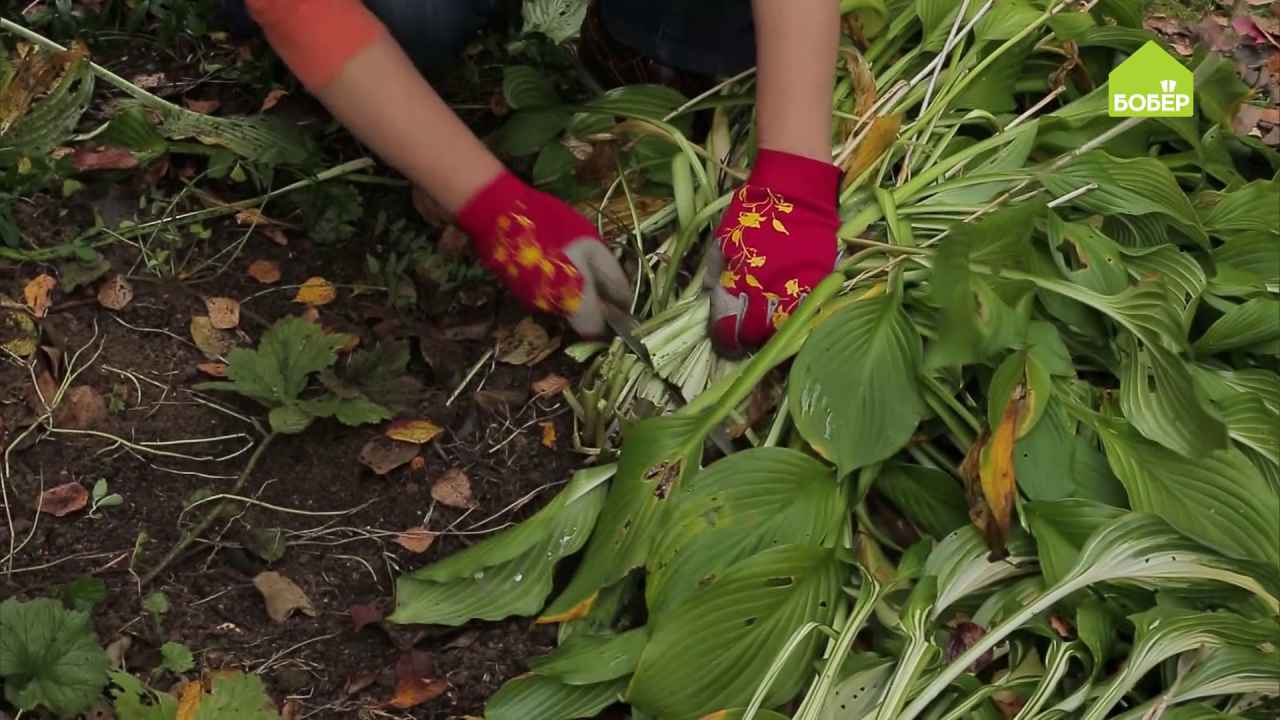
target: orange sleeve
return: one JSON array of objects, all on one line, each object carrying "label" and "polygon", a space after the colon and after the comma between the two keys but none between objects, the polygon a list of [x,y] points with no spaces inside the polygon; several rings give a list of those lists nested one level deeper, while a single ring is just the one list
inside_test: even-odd
[{"label": "orange sleeve", "polygon": [[256,22],[261,26],[274,49],[308,89],[315,90],[323,87],[336,78],[346,63],[360,51],[387,34],[386,27],[358,0],[247,0],[247,5]]}]

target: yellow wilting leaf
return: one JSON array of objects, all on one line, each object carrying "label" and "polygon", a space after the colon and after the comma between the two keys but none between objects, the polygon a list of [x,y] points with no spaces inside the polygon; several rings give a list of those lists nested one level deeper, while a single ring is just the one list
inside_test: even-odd
[{"label": "yellow wilting leaf", "polygon": [[599,592],[593,594],[565,612],[553,615],[544,615],[539,617],[535,620],[535,624],[552,624],[569,622],[584,617],[590,613]]},{"label": "yellow wilting leaf", "polygon": [[312,306],[321,306],[333,302],[336,298],[336,290],[330,282],[322,277],[316,276],[307,279],[302,285],[295,296],[294,301]]},{"label": "yellow wilting leaf", "polygon": [[552,449],[556,448],[557,433],[554,423],[550,421],[539,423],[542,430],[542,435],[541,442],[546,447]]},{"label": "yellow wilting leaf", "polygon": [[782,233],[789,236],[789,232],[781,221],[776,218],[772,218],[772,226],[775,231]]},{"label": "yellow wilting leaf", "polygon": [[398,420],[391,423],[384,432],[387,438],[420,445],[430,441],[442,432],[442,428],[428,420],[419,419],[411,420]]},{"label": "yellow wilting leaf", "polygon": [[985,521],[978,524],[993,555],[1004,557],[1007,553],[1006,546],[1016,490],[1016,479],[1014,465],[1014,448],[1021,417],[1025,408],[1025,396],[1015,393],[1006,406],[999,424],[992,433],[988,441],[979,452],[978,469],[982,501],[986,511],[979,516]]},{"label": "yellow wilting leaf", "polygon": [[204,690],[201,679],[186,683],[183,687],[175,720],[194,720],[198,712],[201,701],[204,695]]},{"label": "yellow wilting leaf", "polygon": [[51,304],[50,295],[52,291],[57,285],[56,279],[47,274],[41,274],[27,283],[24,289],[24,297],[27,306],[35,318],[44,318]]},{"label": "yellow wilting leaf", "polygon": [[865,171],[875,165],[895,141],[902,122],[901,113],[877,117],[873,122],[862,141],[851,155],[844,168],[845,176],[843,187],[848,187]]}]

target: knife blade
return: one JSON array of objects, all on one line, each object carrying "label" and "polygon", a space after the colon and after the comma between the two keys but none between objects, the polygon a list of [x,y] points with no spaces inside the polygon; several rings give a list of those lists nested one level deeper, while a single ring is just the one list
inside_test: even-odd
[{"label": "knife blade", "polygon": [[639,340],[635,334],[639,326],[639,321],[628,311],[605,300],[603,304],[606,323],[625,345],[644,362],[652,368],[653,360],[646,346]]}]

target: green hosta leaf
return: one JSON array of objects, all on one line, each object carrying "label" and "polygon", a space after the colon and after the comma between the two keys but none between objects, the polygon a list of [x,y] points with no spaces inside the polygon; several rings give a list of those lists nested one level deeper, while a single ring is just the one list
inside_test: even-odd
[{"label": "green hosta leaf", "polygon": [[758,448],[735,453],[718,461],[690,479],[687,486],[672,496],[673,509],[647,562],[646,593],[650,615],[659,615],[678,605],[693,592],[713,581],[736,563],[769,547],[792,544],[832,547],[837,543],[847,510],[846,484],[836,482],[831,466],[802,453],[784,448]]},{"label": "green hosta leaf", "polygon": [[555,678],[566,685],[591,685],[629,676],[635,669],[649,636],[647,627],[641,627],[621,634],[600,636],[584,635],[574,636],[549,655],[531,659],[529,663],[531,670],[539,675]]},{"label": "green hosta leaf", "polygon": [[523,33],[542,33],[558,44],[578,35],[589,6],[588,0],[525,0],[522,5]]},{"label": "green hosta leaf", "polygon": [[1021,438],[1030,433],[1039,422],[1052,398],[1053,384],[1049,373],[1036,359],[1034,354],[1027,351],[1018,351],[1006,358],[996,369],[988,389],[988,427],[995,428],[999,426],[1010,402],[1016,400],[1023,405],[1018,418],[1016,437]]},{"label": "green hosta leaf", "polygon": [[332,366],[336,361],[336,352],[347,340],[347,336],[326,333],[317,325],[296,317],[288,317],[276,323],[264,333],[256,349],[239,348],[228,354],[227,376],[230,382],[206,384],[200,387],[210,389],[229,390],[256,400],[270,408],[291,404],[298,400],[312,374]]},{"label": "green hosta leaf", "polygon": [[1201,62],[1195,71],[1195,106],[1198,112],[1225,130],[1231,130],[1236,116],[1243,102],[1255,92],[1242,81],[1233,61],[1217,53],[1205,53]]},{"label": "green hosta leaf", "polygon": [[[836,464],[842,476],[857,468],[886,459],[904,447],[924,414],[915,376],[923,353],[919,336],[895,295],[885,295],[850,303],[818,326],[804,345],[791,370],[787,400],[799,432],[818,452]],[[831,358],[860,358],[854,364],[832,363]]]},{"label": "green hosta leaf", "polygon": [[667,499],[698,471],[704,442],[704,418],[699,415],[670,415],[642,421],[626,428],[616,477],[611,484],[605,505],[582,561],[570,584],[545,612],[548,617],[560,616],[590,602],[599,589],[611,585],[648,560],[671,505]]},{"label": "green hosta leaf", "polygon": [[555,140],[567,126],[571,118],[570,110],[559,108],[536,108],[525,110],[519,110],[511,114],[495,136],[496,145],[499,151],[512,157],[521,157],[535,154],[547,144]]},{"label": "green hosta leaf", "polygon": [[511,108],[517,110],[552,106],[560,103],[560,98],[548,76],[536,68],[522,65],[504,66],[502,88],[504,99]]},{"label": "green hosta leaf", "polygon": [[871,718],[882,699],[896,665],[892,662],[884,662],[867,669],[856,671],[835,686],[823,705],[819,720],[844,720],[848,718]]},{"label": "green hosta leaf", "polygon": [[534,184],[538,186],[546,185],[568,176],[573,172],[577,160],[564,144],[556,142],[546,145],[539,153],[533,168],[533,176]]},{"label": "green hosta leaf", "polygon": [[940,539],[969,523],[968,507],[961,484],[945,472],[927,467],[894,463],[886,465],[876,480],[876,488],[884,495],[918,528],[935,538]]},{"label": "green hosta leaf", "polygon": [[1187,326],[1207,283],[1205,272],[1198,262],[1190,255],[1169,244],[1146,248],[1122,249],[1128,269],[1135,278],[1141,280],[1154,279],[1164,283],[1171,291],[1183,318],[1183,327]]},{"label": "green hosta leaf", "polygon": [[590,685],[568,685],[554,678],[537,675],[523,675],[507,682],[486,704],[485,713],[486,720],[530,720],[534,718],[550,720],[574,720],[580,718],[593,718],[606,708],[619,700],[627,684],[626,678]]},{"label": "green hosta leaf", "polygon": [[1083,432],[1083,428],[1067,414],[1059,402],[1051,400],[1045,416],[1027,436],[1016,441],[1014,455],[1015,476],[1019,487],[1031,500],[1056,500],[1069,497],[1075,497],[1118,506],[1127,504],[1124,489],[1111,471],[1095,440]]},{"label": "green hosta leaf", "polygon": [[965,526],[951,533],[934,548],[925,564],[924,575],[937,577],[938,591],[932,607],[932,617],[937,618],[945,610],[963,597],[1011,578],[1035,572],[1037,568],[1034,550],[1023,534],[1014,533],[1007,546],[1009,557],[995,561],[989,560],[990,551],[980,533],[973,526]]},{"label": "green hosta leaf", "polygon": [[974,31],[978,40],[1006,40],[1016,35],[1038,20],[1043,11],[1035,7],[1025,0],[1008,0],[996,4],[976,25]]},{"label": "green hosta leaf", "polygon": [[1274,464],[1280,465],[1280,414],[1271,408],[1259,397],[1246,393],[1236,393],[1221,400],[1216,404],[1225,420],[1231,438],[1253,449]]},{"label": "green hosta leaf", "polygon": [[1204,356],[1272,341],[1280,337],[1280,300],[1260,296],[1234,307],[1215,321],[1195,343],[1193,347],[1197,354]]},{"label": "green hosta leaf", "polygon": [[1098,529],[1126,514],[1124,509],[1082,499],[1060,499],[1062,500],[1032,502],[1023,506],[1022,512],[1028,527],[1036,542],[1036,547],[1045,581],[1050,584],[1058,583],[1077,563],[1081,548]]},{"label": "green hosta leaf", "polygon": [[1251,591],[1275,613],[1280,613],[1280,575],[1273,567],[1254,562],[1226,559],[1175,531],[1159,518],[1145,513],[1129,513],[1101,527],[1085,545],[1075,566],[1056,584],[995,627],[937,674],[900,715],[904,719],[915,718],[980,657],[1036,616],[1069,595],[1098,582],[1112,582],[1151,588],[1194,586],[1209,582],[1227,583]]},{"label": "green hosta leaf", "polygon": [[1084,720],[1100,720],[1106,717],[1120,700],[1131,690],[1146,673],[1168,658],[1197,649],[1226,647],[1234,645],[1247,646],[1280,640],[1280,627],[1272,620],[1250,620],[1228,612],[1182,612],[1156,607],[1131,618],[1136,628],[1135,641],[1124,666],[1113,678],[1083,716]]},{"label": "green hosta leaf", "polygon": [[278,720],[278,715],[274,710],[274,704],[268,695],[262,680],[258,675],[237,672],[213,676],[210,693],[202,696],[193,720]]},{"label": "green hosta leaf", "polygon": [[[721,708],[746,706],[760,681],[792,634],[809,622],[831,624],[845,570],[833,550],[791,545],[769,549],[741,562],[667,614],[651,618],[652,634],[628,691],[628,700],[638,709],[662,717],[698,716]],[[810,634],[788,659],[766,697],[765,706],[776,706],[794,696],[811,672],[809,666],[819,646],[820,637]]]},{"label": "green hosta leaf", "polygon": [[1120,245],[1133,249],[1153,247],[1169,243],[1169,235],[1167,226],[1161,215],[1155,213],[1127,216],[1121,214],[1104,217],[1102,230],[1106,234],[1116,240]]},{"label": "green hosta leaf", "polygon": [[397,609],[388,619],[398,623],[438,624],[456,626],[474,619],[496,620],[514,615],[533,615],[541,609],[552,587],[555,566],[562,559],[578,551],[590,536],[604,500],[605,490],[601,485],[613,470],[607,466],[580,471],[566,489],[534,516],[516,526],[435,564],[397,578]]},{"label": "green hosta leaf", "polygon": [[667,116],[685,103],[687,99],[681,92],[665,85],[642,84],[624,86],[612,89],[583,104],[582,110],[617,116],[661,121]]},{"label": "green hosta leaf", "polygon": [[1161,347],[1148,347],[1129,339],[1125,344],[1125,359],[1120,372],[1120,405],[1125,415],[1138,431],[1147,437],[1182,455],[1195,456],[1226,448],[1228,444],[1227,426],[1195,382],[1189,367],[1185,361]]},{"label": "green hosta leaf", "polygon": [[[922,48],[927,51],[939,51],[944,47],[954,23],[960,5],[952,0],[914,0],[915,10],[923,28],[923,37]],[[961,28],[976,13],[980,4],[970,3],[961,22]]]},{"label": "green hosta leaf", "polygon": [[1094,183],[1098,186],[1073,200],[1072,204],[1088,211],[1103,214],[1139,215],[1153,213],[1162,214],[1207,247],[1207,239],[1194,209],[1167,166],[1153,158],[1119,159],[1097,149],[1080,157],[1070,164],[1041,175],[1041,182],[1053,195],[1062,196]]},{"label": "green hosta leaf", "polygon": [[1261,652],[1252,648],[1236,646],[1224,646],[1209,652],[1207,656],[1201,659],[1184,675],[1170,698],[1171,703],[1175,704],[1216,696],[1249,693],[1275,693],[1280,684],[1280,655],[1275,652]]},{"label": "green hosta leaf", "polygon": [[1153,443],[1118,425],[1107,423],[1098,428],[1111,466],[1126,488],[1132,509],[1157,515],[1186,535],[1231,557],[1255,559],[1280,566],[1280,524],[1274,520],[1280,516],[1280,497],[1238,449],[1233,448],[1186,457]]},{"label": "green hosta leaf", "polygon": [[1208,232],[1228,238],[1237,233],[1253,231],[1270,234],[1273,243],[1280,243],[1280,202],[1276,202],[1280,194],[1280,181],[1256,180],[1239,189],[1221,194],[1216,204],[1204,214],[1204,224]]},{"label": "green hosta leaf", "polygon": [[1280,413],[1280,376],[1270,370],[1258,369],[1223,370],[1211,368],[1205,365],[1197,365],[1196,379],[1203,387],[1212,400],[1219,402],[1238,393],[1248,393],[1254,395],[1276,413]]},{"label": "green hosta leaf", "polygon": [[113,699],[115,713],[118,720],[175,720],[178,709],[178,700],[169,693],[157,692],[145,687],[139,679],[125,672],[110,672],[111,686],[109,693]]},{"label": "green hosta leaf", "polygon": [[1076,613],[1076,628],[1080,640],[1088,649],[1094,661],[1090,677],[1096,677],[1102,674],[1117,642],[1117,627],[1120,619],[1117,614],[1107,602],[1096,596],[1089,596],[1080,605]]},{"label": "green hosta leaf", "polygon": [[1065,222],[1055,212],[1049,213],[1048,235],[1051,246],[1059,248],[1069,244],[1081,267],[1075,270],[1063,266],[1064,274],[1074,282],[1095,292],[1110,295],[1123,291],[1128,285],[1128,275],[1120,246],[1099,231],[1086,224]]},{"label": "green hosta leaf", "polygon": [[181,643],[173,642],[166,642],[161,647],[161,668],[176,674],[186,673],[195,667],[194,657],[190,649]]},{"label": "green hosta leaf", "polygon": [[[1026,164],[1037,137],[1034,132],[1028,132],[1017,136],[1013,141],[1003,146],[988,159],[963,176],[967,181],[976,177],[1002,174],[1021,170]],[[995,198],[997,194],[1012,187],[1016,181],[1009,179],[1002,179],[997,181],[971,185],[967,183],[963,186],[941,191],[922,200],[920,204],[975,206],[983,204]]]},{"label": "green hosta leaf", "polygon": [[7,701],[21,710],[28,711],[43,708],[59,716],[70,717],[87,710],[100,696],[107,683],[108,661],[95,636],[88,613],[64,609],[56,600],[43,599],[21,602],[11,597],[0,604],[0,676]]},{"label": "green hosta leaf", "polygon": [[1263,233],[1240,233],[1223,239],[1224,243],[1212,251],[1213,259],[1220,267],[1225,265],[1256,277],[1259,282],[1274,285],[1280,284],[1280,245],[1273,236]]},{"label": "green hosta leaf", "polygon": [[[683,718],[681,720],[719,720],[747,720],[748,716],[746,709],[736,709],[722,710],[713,713]],[[751,720],[790,720],[788,716],[769,710],[758,710],[750,716]],[[645,720],[645,716],[633,713],[632,720]]]},{"label": "green hosta leaf", "polygon": [[1103,295],[1072,284],[1037,276],[1028,276],[1038,287],[1066,296],[1102,312],[1140,339],[1147,345],[1160,345],[1176,352],[1184,350],[1186,346],[1186,333],[1176,301],[1164,282],[1145,281],[1114,295]]},{"label": "green hosta leaf", "polygon": [[1009,112],[1017,109],[1017,101],[1014,95],[1017,81],[1024,73],[1027,59],[1034,48],[1034,43],[1029,40],[1017,44],[1005,51],[985,68],[982,73],[973,79],[953,101],[953,107],[960,109],[977,109],[989,112]]}]

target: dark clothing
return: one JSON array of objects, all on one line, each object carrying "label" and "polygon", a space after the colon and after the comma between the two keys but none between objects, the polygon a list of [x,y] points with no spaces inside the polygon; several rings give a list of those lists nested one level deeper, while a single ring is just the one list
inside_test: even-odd
[{"label": "dark clothing", "polygon": [[[614,40],[669,67],[712,76],[733,74],[754,65],[755,49],[750,3],[746,0],[601,0],[599,12],[606,30]],[[427,71],[439,69],[456,60],[470,38],[489,21],[497,9],[497,0],[363,0],[368,8],[379,18],[418,66]],[[245,0],[223,0],[225,14],[232,31],[243,36],[257,31],[245,7]]]}]

